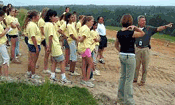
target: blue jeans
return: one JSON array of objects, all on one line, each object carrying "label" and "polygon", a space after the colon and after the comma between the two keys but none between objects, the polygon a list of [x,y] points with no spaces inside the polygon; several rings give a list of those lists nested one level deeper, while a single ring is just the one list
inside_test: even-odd
[{"label": "blue jeans", "polygon": [[121,103],[125,105],[135,105],[135,102],[133,98],[133,82],[134,76],[136,65],[135,55],[128,55],[120,54],[119,56],[121,64],[121,74],[119,82],[118,93],[118,103]]},{"label": "blue jeans", "polygon": [[15,53],[16,57],[19,53],[19,36],[18,36],[16,42]]}]

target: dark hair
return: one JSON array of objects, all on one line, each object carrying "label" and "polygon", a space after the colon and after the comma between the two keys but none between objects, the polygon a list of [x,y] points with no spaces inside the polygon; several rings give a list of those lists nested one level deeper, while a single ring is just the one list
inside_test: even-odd
[{"label": "dark hair", "polygon": [[7,6],[3,6],[2,10],[6,13],[7,11]]},{"label": "dark hair", "polygon": [[84,25],[89,21],[95,18],[92,17],[94,16],[85,16],[83,20],[82,27]]},{"label": "dark hair", "polygon": [[101,17],[104,19],[102,16],[99,16],[97,19],[97,23]]},{"label": "dark hair", "polygon": [[7,15],[10,15],[10,12],[14,9],[16,8],[11,7],[13,8],[8,8],[7,13]]},{"label": "dark hair", "polygon": [[70,7],[66,7],[65,9],[65,13],[67,9],[68,8]]},{"label": "dark hair", "polygon": [[133,19],[131,15],[130,14],[127,14],[123,15],[121,19],[121,23],[123,27],[127,27],[133,24]]},{"label": "dark hair", "polygon": [[73,13],[73,14],[77,14],[75,10]]},{"label": "dark hair", "polygon": [[51,9],[50,8],[46,14],[45,19],[44,17],[45,22],[50,22],[50,17],[55,16],[57,16],[57,12]]},{"label": "dark hair", "polygon": [[1,10],[0,11],[0,16],[6,15],[5,14],[5,12]]},{"label": "dark hair", "polygon": [[64,13],[62,16],[61,14],[60,21],[65,17]]},{"label": "dark hair", "polygon": [[70,13],[66,13],[65,16],[66,26],[67,28],[67,24],[69,23],[69,20],[72,14]]},{"label": "dark hair", "polygon": [[97,23],[95,20],[94,23],[90,30],[93,30],[93,25],[94,27]]},{"label": "dark hair", "polygon": [[13,7],[12,4],[7,4],[9,5],[7,5],[8,9],[10,5],[11,5],[11,8]]},{"label": "dark hair", "polygon": [[25,19],[23,29],[25,29],[29,21],[31,21],[31,20],[33,17],[38,15],[39,13],[36,11],[29,11],[27,14],[26,18]]}]

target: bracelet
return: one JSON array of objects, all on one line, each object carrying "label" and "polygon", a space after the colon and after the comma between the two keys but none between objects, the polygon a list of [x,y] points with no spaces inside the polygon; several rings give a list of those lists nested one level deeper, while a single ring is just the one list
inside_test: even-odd
[{"label": "bracelet", "polygon": [[165,26],[165,30],[167,28],[166,24]]}]

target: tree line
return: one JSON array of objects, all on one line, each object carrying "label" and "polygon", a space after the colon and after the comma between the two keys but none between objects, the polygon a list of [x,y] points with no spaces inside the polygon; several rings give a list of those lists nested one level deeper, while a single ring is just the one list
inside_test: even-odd
[{"label": "tree line", "polygon": [[[30,10],[34,9],[40,11],[45,7],[47,7],[57,11],[58,15],[61,16],[64,11],[66,7],[70,7],[70,12],[76,11],[78,15],[93,15],[96,20],[98,16],[103,16],[105,20],[105,25],[108,26],[114,26],[121,27],[120,20],[123,14],[129,13],[133,16],[134,22],[134,23],[132,24],[137,25],[137,17],[140,15],[144,15],[146,16],[147,24],[153,26],[157,27],[161,25],[164,25],[170,23],[170,22],[175,23],[175,6],[140,6],[122,5],[63,5],[65,6],[57,5],[39,5],[35,6],[21,6],[16,8],[24,8],[28,10]],[[174,28],[164,30],[162,33],[171,35],[175,36],[175,26],[172,27]]]}]

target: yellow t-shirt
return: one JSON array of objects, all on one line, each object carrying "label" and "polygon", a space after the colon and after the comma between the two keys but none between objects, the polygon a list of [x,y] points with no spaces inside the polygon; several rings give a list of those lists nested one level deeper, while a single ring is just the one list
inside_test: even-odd
[{"label": "yellow t-shirt", "polygon": [[31,37],[34,36],[35,36],[37,43],[37,45],[40,45],[41,43],[41,36],[40,31],[36,23],[35,23],[31,21],[30,21],[27,26],[26,31],[28,35],[28,40],[29,38],[28,42],[29,44],[34,45],[32,40]]},{"label": "yellow t-shirt", "polygon": [[60,28],[61,26],[61,25],[66,21],[62,20],[60,22]]},{"label": "yellow t-shirt", "polygon": [[52,34],[53,36],[51,50],[52,57],[53,56],[59,56],[63,54],[59,40],[59,38],[57,37],[55,28],[53,24],[54,23],[48,22],[46,22],[44,28],[45,35],[46,39],[46,44],[49,44],[49,38]]},{"label": "yellow t-shirt", "polygon": [[76,28],[77,30],[81,28],[81,22],[80,21],[76,24]]},{"label": "yellow t-shirt", "polygon": [[56,24],[59,28],[61,26],[61,22],[60,24],[61,21],[57,21]]},{"label": "yellow t-shirt", "polygon": [[[6,29],[6,26],[2,20],[1,23],[4,29],[5,27]],[[5,15],[4,19],[6,20],[7,16],[6,12]]]},{"label": "yellow t-shirt", "polygon": [[[7,38],[5,34],[4,36],[0,38],[0,45],[3,44],[5,44],[7,40]],[[3,26],[0,24],[0,33],[1,35],[4,30]]]},{"label": "yellow t-shirt", "polygon": [[94,40],[95,38],[99,39],[99,35],[97,31],[91,30],[91,35],[90,33],[92,40],[91,39],[92,43],[91,41],[92,44],[90,48],[91,52],[92,51],[94,50],[96,45],[99,45],[99,42],[95,42]]},{"label": "yellow t-shirt", "polygon": [[78,52],[80,53],[84,53],[88,47],[89,49],[92,43],[90,34],[90,30],[87,25],[83,25],[80,29],[79,34],[80,37],[86,36],[85,40],[83,42],[79,42],[78,45]]},{"label": "yellow t-shirt", "polygon": [[[21,25],[20,24],[18,20],[18,18],[14,17],[15,19],[14,23]],[[18,27],[17,29],[17,33],[19,33]]]},{"label": "yellow t-shirt", "polygon": [[[6,19],[7,27],[11,27],[11,24],[12,22],[15,23],[15,17],[13,17],[9,15],[8,15]],[[18,35],[18,31],[17,26],[16,28],[12,28],[12,31],[9,32],[9,35]]]},{"label": "yellow t-shirt", "polygon": [[60,28],[67,37],[68,37],[67,27],[66,26],[66,22],[64,21]]},{"label": "yellow t-shirt", "polygon": [[[38,24],[39,30],[42,26],[44,29],[45,21],[42,19],[44,18],[40,18],[38,22]],[[44,38],[46,37],[41,34],[41,30],[40,29],[41,39],[42,40],[46,39]]]},{"label": "yellow t-shirt", "polygon": [[68,40],[67,38],[68,43],[71,43],[73,40],[70,36],[72,33],[76,39],[78,37],[77,32],[75,28],[74,23],[71,24],[68,24],[67,26],[68,36]]},{"label": "yellow t-shirt", "polygon": [[62,36],[58,33],[59,28],[58,24],[55,23],[54,25],[57,36],[58,37]]}]

